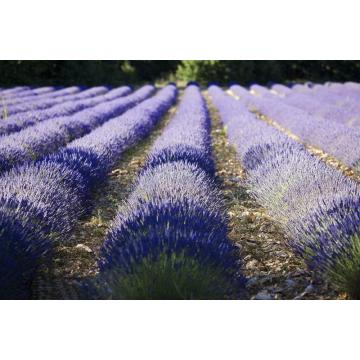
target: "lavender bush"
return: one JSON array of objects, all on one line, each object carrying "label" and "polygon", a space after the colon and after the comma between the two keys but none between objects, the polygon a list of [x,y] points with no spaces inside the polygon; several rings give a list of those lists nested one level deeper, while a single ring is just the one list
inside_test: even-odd
[{"label": "lavender bush", "polygon": [[250,86],[250,91],[255,95],[260,96],[267,95],[269,91],[268,90],[266,87],[256,84],[254,84]]},{"label": "lavender bush", "polygon": [[84,88],[77,86],[67,87],[69,88],[53,87],[46,87],[30,89],[25,89],[16,91],[15,87],[13,92],[5,93],[0,92],[0,96],[4,101],[4,105],[10,106],[13,105],[13,106],[32,101],[35,101],[48,98],[60,96],[65,96],[73,94],[80,92]]},{"label": "lavender bush", "polygon": [[38,110],[45,109],[60,103],[69,99],[74,100],[82,98],[85,96],[94,96],[106,93],[108,90],[108,88],[103,86],[95,87],[92,88],[79,93],[80,88],[76,86],[71,87],[56,91],[52,95],[46,98],[8,106],[6,108],[8,116],[19,113],[27,111],[33,111]]},{"label": "lavender bush", "polygon": [[212,176],[214,172],[214,164],[211,156],[209,130],[210,132],[210,120],[206,105],[201,94],[196,86],[189,86],[184,93],[184,98],[180,105],[177,113],[172,119],[170,123],[165,129],[161,137],[158,138],[153,147],[149,158],[145,167],[153,167],[159,164],[174,161],[185,160],[191,163],[195,163]]},{"label": "lavender bush", "polygon": [[291,89],[288,87],[281,84],[276,84],[272,85],[271,89],[277,93],[278,95],[283,96],[287,95],[287,94],[291,93]]},{"label": "lavender bush", "polygon": [[213,86],[209,90],[212,100],[219,111],[222,122],[227,129],[230,142],[235,146],[247,174],[247,181],[253,195],[284,228],[290,239],[288,243],[316,274],[329,278],[335,286],[356,298],[360,298],[359,258],[359,245],[358,241],[360,232],[359,209],[360,192],[357,184],[337,171],[309,154],[302,146],[251,114],[243,103],[230,98],[219,88]]},{"label": "lavender bush", "polygon": [[85,109],[99,104],[106,101],[113,100],[119,97],[127,95],[132,91],[128,86],[118,88],[114,89],[105,94],[91,96],[93,94],[85,91],[82,94],[82,98],[77,98],[77,100],[66,100],[61,103],[44,110],[28,111],[10,116],[5,120],[0,123],[0,136],[9,134],[15,132],[17,132],[27,127],[48,119],[55,118],[62,116],[68,116]]},{"label": "lavender bush", "polygon": [[119,157],[121,153],[138,141],[149,132],[176,98],[176,87],[170,86],[161,90],[158,94],[122,115],[111,120],[83,138],[70,144],[59,152],[36,162],[17,167],[0,177],[0,298],[29,298],[32,279],[42,256],[48,256],[54,242],[66,240],[67,236],[80,216],[86,211],[87,201],[92,186],[103,178],[105,173]]},{"label": "lavender bush", "polygon": [[29,161],[33,161],[40,157],[55,151],[59,148],[67,143],[88,133],[95,128],[112,118],[121,114],[125,111],[134,106],[148,97],[154,92],[154,87],[149,85],[141,88],[129,96],[117,98],[115,100],[104,102],[91,108],[83,110],[71,116],[66,116],[50,119],[16,133],[0,138],[0,172],[5,171],[16,165]]},{"label": "lavender bush", "polygon": [[27,91],[31,88],[27,86],[19,86],[17,87],[12,88],[8,89],[5,89],[1,90],[0,95],[3,96],[19,96],[22,92]]},{"label": "lavender bush", "polygon": [[238,298],[242,296],[244,280],[239,273],[239,265],[235,247],[227,238],[226,217],[222,198],[214,182],[209,133],[209,120],[206,106],[198,88],[192,84],[185,90],[184,97],[177,112],[163,133],[153,146],[145,166],[133,186],[133,190],[126,202],[120,209],[107,235],[101,250],[101,257],[99,261],[100,275],[90,288],[99,298],[126,299],[181,299]]},{"label": "lavender bush", "polygon": [[44,98],[50,96],[57,91],[55,87],[42,87],[40,88],[30,89],[27,91],[23,91],[16,95],[17,96],[6,97],[6,105],[12,105],[28,101],[31,101]]},{"label": "lavender bush", "polygon": [[[354,129],[350,129],[343,124],[332,121],[327,121],[319,116],[311,115],[310,113],[295,107],[283,103],[273,96],[263,97],[257,97],[249,95],[248,97],[239,99],[251,109],[256,110],[275,121],[283,127],[289,130],[300,138],[304,142],[317,147],[332,155],[354,169],[359,171],[360,149],[357,145],[360,139],[360,132]],[[231,91],[236,94],[237,92],[237,85],[231,87]]]},{"label": "lavender bush", "polygon": [[354,104],[350,106],[348,102],[346,107],[340,107],[336,105],[336,98],[328,96],[322,97],[318,96],[314,96],[313,92],[309,93],[292,93],[283,98],[281,102],[298,108],[304,110],[312,115],[315,115],[320,117],[327,121],[334,121],[352,127],[360,127],[360,121],[359,108]]},{"label": "lavender bush", "polygon": [[305,91],[304,94],[328,103],[329,104],[338,106],[344,108],[358,108],[359,95],[359,91],[354,91],[355,89],[347,86],[344,84],[337,84],[331,83],[327,85],[316,85],[312,88]]}]

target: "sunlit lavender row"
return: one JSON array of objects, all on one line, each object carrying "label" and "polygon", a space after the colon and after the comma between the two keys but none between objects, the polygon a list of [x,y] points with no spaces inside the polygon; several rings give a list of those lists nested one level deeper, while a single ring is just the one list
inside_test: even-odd
[{"label": "sunlit lavender row", "polygon": [[[96,299],[249,299],[249,285],[255,282],[249,272],[244,243],[249,233],[241,211],[230,207],[246,208],[246,201],[238,198],[245,191],[271,222],[279,226],[281,245],[304,268],[315,283],[325,282],[336,292],[345,292],[349,298],[360,298],[360,146],[360,84],[349,82],[318,84],[281,84],[221,87],[214,85],[202,89],[194,83],[178,88],[174,83],[159,88],[154,85],[86,88],[79,86],[59,87],[55,86],[37,87],[20,86],[0,91],[0,299],[32,299],[37,275],[55,261],[52,251],[77,236],[77,228],[106,197],[103,192],[108,185],[112,194],[113,172],[121,178],[127,169],[118,170],[124,158],[131,158],[128,163],[135,175],[121,183],[123,198],[111,197],[113,216],[102,225],[106,232],[96,239],[98,248],[90,250],[94,266],[89,277],[56,280],[66,282],[75,298]],[[134,151],[141,151],[142,160],[132,159]],[[233,230],[237,223],[241,223],[245,234]],[[147,148],[144,143],[151,133],[154,137]],[[232,169],[236,165],[243,179]]]},{"label": "sunlit lavender row", "polygon": [[[69,233],[80,217],[87,209],[90,192],[95,183],[103,181],[106,174],[121,153],[141,139],[149,132],[174,101],[176,96],[176,90],[172,85],[159,91],[156,95],[118,117],[114,117],[105,124],[79,140],[72,142],[65,148],[41,160],[14,168],[0,177],[0,270],[1,298],[29,298],[31,291],[31,282],[42,257],[50,256],[54,242],[66,241]],[[143,89],[138,91],[146,97],[155,89]],[[116,103],[110,112],[114,115],[119,111]],[[110,110],[105,106],[104,113]],[[104,117],[102,113],[97,117]]]},{"label": "sunlit lavender row", "polygon": [[[258,86],[252,88],[253,95],[249,92],[245,93],[243,88],[238,85],[234,85],[229,89],[233,94],[238,95],[238,99],[250,109],[258,112],[279,124],[286,130],[290,131],[301,139],[305,143],[316,147],[333,156],[345,164],[358,170],[360,158],[360,149],[358,145],[360,138],[360,129],[349,126],[350,122],[356,124],[359,112],[360,111],[347,108],[343,111],[340,105],[335,110],[331,110],[331,105],[316,100],[316,95],[312,97],[304,92],[298,94],[289,93],[283,96],[276,95],[265,88]],[[343,96],[347,97],[347,93],[352,94],[353,90],[344,90]],[[352,100],[352,104],[356,104],[356,98],[349,96]]]},{"label": "sunlit lavender row", "polygon": [[0,172],[8,170],[14,166],[26,162],[35,160],[56,150],[67,143],[88,133],[95,128],[112,118],[119,115],[128,109],[136,105],[151,95],[154,91],[154,87],[148,85],[127,96],[123,97],[123,92],[118,93],[117,89],[111,91],[110,93],[114,92],[114,98],[111,93],[107,98],[103,98],[101,103],[92,107],[87,108],[69,116],[62,116],[49,119],[36,124],[16,133],[6,136],[0,137]]},{"label": "sunlit lavender row", "polygon": [[177,112],[153,146],[143,169],[133,185],[133,190],[126,202],[120,209],[106,237],[101,251],[100,266],[100,274],[95,287],[100,297],[115,299],[217,299],[240,298],[243,292],[244,280],[240,273],[241,266],[236,248],[227,237],[227,221],[222,197],[216,186],[213,176],[213,163],[210,145],[210,121],[206,105],[197,86],[191,84],[185,91]]},{"label": "sunlit lavender row", "polygon": [[52,119],[58,117],[71,115],[81,110],[92,107],[105,101],[113,100],[118,97],[130,94],[131,90],[128,86],[115,89],[103,94],[98,95],[98,91],[93,91],[93,89],[83,91],[81,94],[69,98],[47,109],[28,111],[23,112],[9,116],[6,120],[0,123],[0,136],[19,131],[27,127],[48,119]]},{"label": "sunlit lavender row", "polygon": [[333,283],[357,297],[360,295],[360,279],[357,265],[360,260],[358,249],[360,232],[359,213],[360,189],[357,183],[343,175],[337,170],[312,156],[304,147],[250,112],[244,103],[231,97],[218,87],[214,86],[209,88],[209,93],[220,115],[221,120],[226,128],[230,142],[235,146],[241,162],[247,173],[247,183],[255,199],[268,210],[270,215],[278,221],[286,231],[289,238],[289,245],[308,265],[311,270],[322,276],[328,277]]}]

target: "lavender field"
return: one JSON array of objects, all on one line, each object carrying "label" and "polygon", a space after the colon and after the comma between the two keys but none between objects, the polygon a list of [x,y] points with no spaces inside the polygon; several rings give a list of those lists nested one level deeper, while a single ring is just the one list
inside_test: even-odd
[{"label": "lavender field", "polygon": [[100,86],[89,88],[74,86],[64,88],[19,86],[0,90],[0,299],[360,299],[360,83],[346,83],[304,84],[243,87],[239,85],[224,88],[214,85],[202,89],[194,82],[180,88],[171,83],[162,87],[147,85],[137,88]]}]

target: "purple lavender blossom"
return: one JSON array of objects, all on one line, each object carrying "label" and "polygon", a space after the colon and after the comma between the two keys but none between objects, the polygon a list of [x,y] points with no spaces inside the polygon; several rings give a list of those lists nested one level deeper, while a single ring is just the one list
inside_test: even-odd
[{"label": "purple lavender blossom", "polygon": [[7,106],[28,101],[39,99],[49,96],[56,91],[55,87],[41,87],[43,88],[39,88],[31,89],[27,91],[23,91],[19,94],[15,96],[17,97],[11,96],[10,98],[5,96],[6,102],[5,102]]},{"label": "purple lavender blossom", "polygon": [[239,267],[235,246],[226,238],[227,226],[223,200],[213,180],[213,162],[211,157],[208,113],[203,99],[198,88],[191,84],[185,91],[183,99],[176,114],[152,148],[146,164],[133,186],[133,190],[126,203],[120,208],[101,249],[101,257],[99,262],[101,273],[95,284],[96,291],[101,298],[157,299],[190,298],[225,298],[241,296],[245,280],[239,274]]},{"label": "purple lavender blossom", "polygon": [[78,93],[81,88],[75,86],[53,92],[51,95],[47,95],[44,99],[39,99],[32,101],[28,101],[23,103],[12,105],[6,107],[7,113],[10,117],[10,115],[22,112],[29,111],[39,110],[48,108],[69,99],[74,100],[86,97],[98,95],[103,94],[109,90],[105,87],[101,86],[92,88]]},{"label": "purple lavender blossom", "polygon": [[281,96],[284,96],[290,93],[291,93],[291,89],[288,87],[281,84],[273,84],[271,88]]},{"label": "purple lavender blossom", "polygon": [[326,101],[323,97],[317,96],[312,93],[291,93],[282,99],[282,103],[296,107],[309,113],[320,117],[327,121],[334,121],[340,123],[344,125],[348,125],[354,127],[360,127],[360,114],[359,112],[360,108],[356,109],[356,105],[354,103],[352,106],[342,107],[338,107],[335,103],[331,103],[328,101],[335,101],[334,97],[326,97]]},{"label": "purple lavender blossom", "polygon": [[5,171],[16,165],[35,160],[52,152],[65,145],[71,141],[88,133],[95,128],[112,118],[119,115],[148,97],[154,92],[154,87],[149,85],[143,87],[129,96],[117,98],[114,100],[103,102],[91,108],[83,110],[70,116],[64,116],[47,120],[25,129],[19,132],[0,138],[0,172]]},{"label": "purple lavender blossom", "polygon": [[291,88],[293,91],[301,93],[303,92],[307,92],[309,88],[309,86],[305,84],[294,84]]},{"label": "purple lavender blossom", "polygon": [[13,88],[1,90],[0,95],[3,96],[17,96],[23,92],[23,91],[27,91],[31,88],[27,86],[18,86]]},{"label": "purple lavender blossom", "polygon": [[112,119],[109,122],[87,135],[74,141],[67,146],[67,149],[74,149],[84,151],[90,151],[101,159],[101,166],[107,169],[114,165],[118,159],[120,154],[127,148],[131,146],[147,135],[159,120],[164,112],[168,109],[175,100],[176,96],[176,87],[169,85],[160,91],[156,96],[145,101],[120,117]]},{"label": "purple lavender blossom", "polygon": [[220,88],[212,86],[208,91],[219,113],[222,121],[227,130],[230,142],[235,146],[241,161],[247,172],[247,182],[252,194],[283,227],[290,239],[288,243],[298,255],[303,258],[311,270],[329,278],[340,289],[345,290],[355,297],[360,297],[359,284],[360,275],[358,269],[359,257],[360,214],[359,209],[360,195],[359,186],[354,182],[308,153],[302,146],[251,114],[243,102],[230,98]]},{"label": "purple lavender blossom", "polygon": [[325,105],[329,108],[328,113],[330,112],[330,109],[334,109],[335,112],[342,111],[344,112],[345,116],[343,116],[343,123],[350,127],[359,127],[359,120],[360,106],[359,104],[360,98],[359,94],[354,93],[345,87],[342,87],[340,91],[335,90],[324,86],[318,86],[311,91],[304,94],[315,100],[320,101],[325,107]]},{"label": "purple lavender blossom", "polygon": [[268,95],[269,91],[266,87],[256,84],[254,84],[250,86],[250,91],[256,93],[254,94],[260,96],[264,96]]},{"label": "purple lavender blossom", "polygon": [[17,132],[29,126],[35,125],[37,123],[52,118],[63,116],[68,116],[85,109],[99,104],[103,102],[113,100],[119,97],[127,95],[131,92],[130,88],[126,86],[114,89],[103,95],[99,95],[92,97],[74,100],[68,100],[44,110],[22,112],[8,117],[7,119],[0,122],[0,136],[9,134],[15,132]]},{"label": "purple lavender blossom", "polygon": [[[176,90],[172,85],[161,90],[158,94],[118,117],[111,120],[94,131],[95,136],[88,135],[81,141],[76,141],[60,151],[41,160],[15,168],[0,177],[0,298],[28,298],[32,279],[42,256],[48,256],[54,241],[66,241],[68,234],[80,216],[86,211],[87,199],[92,186],[104,177],[104,169],[109,169],[115,160],[127,149],[148,133],[176,98]],[[153,92],[153,87],[145,87],[134,93],[136,97]],[[103,111],[110,113],[109,109],[104,106]],[[111,108],[112,112],[116,114],[117,108]]]},{"label": "purple lavender blossom", "polygon": [[[275,96],[261,97],[250,96],[240,98],[244,105],[256,110],[275,121],[283,127],[299,137],[303,142],[317,147],[332,155],[347,165],[357,170],[360,164],[360,148],[358,145],[360,138],[360,130],[350,129],[346,126],[340,123],[333,121],[329,121],[293,106],[281,102]],[[231,89],[234,93],[238,92],[236,86],[232,86]]]},{"label": "purple lavender blossom", "polygon": [[147,160],[146,168],[155,166],[161,163],[173,161],[185,160],[189,162],[195,163],[211,174],[215,171],[210,151],[210,138],[209,134],[210,128],[210,120],[205,102],[197,86],[189,86],[184,93],[183,101],[180,104],[177,113],[172,119],[170,123],[165,129],[161,137],[159,137],[155,143]]}]

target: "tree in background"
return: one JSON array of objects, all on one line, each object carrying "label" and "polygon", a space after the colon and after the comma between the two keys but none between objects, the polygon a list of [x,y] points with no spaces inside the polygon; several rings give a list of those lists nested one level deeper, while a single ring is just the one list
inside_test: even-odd
[{"label": "tree in background", "polygon": [[274,60],[268,61],[242,60],[238,61],[216,60],[203,60],[199,61],[189,60],[184,60],[179,65],[176,72],[176,78],[185,81],[195,80],[205,86],[209,81],[217,82],[223,85],[235,82],[248,85],[254,82],[264,84],[275,82],[308,81],[320,82],[331,81],[348,81],[346,80],[360,81],[360,61],[282,61]]},{"label": "tree in background", "polygon": [[91,86],[100,84],[117,85],[128,83],[135,83],[152,82],[159,78],[168,77],[170,72],[175,72],[177,66],[180,61],[154,61],[150,60],[146,61],[106,60],[85,60],[45,61],[0,61],[0,86],[28,85],[71,85],[75,84]]},{"label": "tree in background", "polygon": [[182,61],[177,70],[176,75],[177,78],[184,81],[188,81],[192,79],[197,81],[203,85],[205,85],[210,81],[217,82],[223,85],[236,82],[244,84],[249,84],[253,82],[262,83],[272,81],[274,82],[283,80],[279,61],[244,61],[246,60],[236,61],[210,60],[199,61],[185,60],[187,61]]},{"label": "tree in background", "polygon": [[9,61],[0,61],[0,86],[30,85],[34,86],[55,85],[61,85],[66,86],[75,84],[89,86],[104,84],[115,86],[125,84],[139,84],[161,80],[197,81],[204,86],[211,81],[224,85],[235,82],[246,85],[256,82],[262,84],[273,82],[312,81],[316,82],[335,81],[360,81],[360,62],[355,60],[347,61],[280,61],[275,60],[267,61],[243,60],[158,60],[98,60],[34,61],[13,60]]},{"label": "tree in background", "polygon": [[135,69],[136,75],[138,79],[142,79],[144,81],[154,81],[158,79],[163,79],[167,78],[170,74],[176,72],[177,67],[182,61],[172,60],[142,60],[144,61],[136,60],[130,60],[129,62],[131,66]]},{"label": "tree in background", "polygon": [[100,60],[92,61],[81,60],[75,61],[71,60],[61,61],[37,61],[0,61],[0,82],[2,86],[25,85],[71,85],[75,84],[91,86],[101,84],[115,85],[130,82],[137,80],[130,68],[128,69],[125,61],[104,61]]}]

